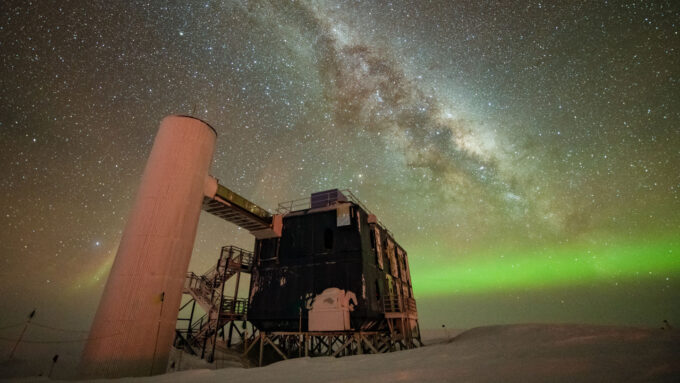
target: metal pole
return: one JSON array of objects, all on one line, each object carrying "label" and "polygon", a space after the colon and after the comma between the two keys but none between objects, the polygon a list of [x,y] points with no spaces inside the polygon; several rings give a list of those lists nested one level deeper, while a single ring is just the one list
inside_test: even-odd
[{"label": "metal pole", "polygon": [[307,334],[305,334],[304,337],[305,356],[308,357],[309,355],[309,335]]},{"label": "metal pole", "polygon": [[51,375],[53,371],[55,365],[59,357],[59,355],[57,354],[55,354],[52,360],[53,361],[51,365],[50,369],[48,373],[48,378],[51,378]]},{"label": "metal pole", "polygon": [[161,323],[163,308],[163,306],[165,298],[165,292],[161,292],[160,298],[161,302],[157,328],[156,339],[154,347],[154,351],[151,362],[150,375],[153,375],[153,371],[156,355],[158,340],[158,339],[160,332]]},{"label": "metal pole", "polygon": [[[302,323],[302,308],[300,305],[299,310],[299,334],[298,332],[300,346],[302,346],[303,342],[302,329],[301,331]],[[299,348],[299,357],[302,357],[302,350],[303,349]]]},{"label": "metal pole", "polygon": [[190,315],[188,328],[187,331],[187,340],[189,340],[190,335],[191,337],[192,324],[194,313],[195,308],[196,304],[196,300],[194,299],[192,299],[193,301]]},{"label": "metal pole", "polygon": [[[229,267],[229,262],[232,256],[233,248],[230,248],[229,252],[229,256],[221,274],[221,283],[220,294],[219,305],[217,309],[217,316],[215,328],[215,333],[212,348],[212,353],[211,358],[213,362],[214,360],[216,344],[218,336],[218,330],[220,326],[221,319],[221,315],[223,310],[224,296],[224,288],[225,290],[227,272]],[[220,262],[222,257],[220,256]]]},{"label": "metal pole", "polygon": [[[239,265],[237,269],[235,288],[234,299],[234,304],[235,306],[237,299],[238,301],[238,295],[240,280],[240,276],[242,268],[243,262],[243,253],[241,250],[239,258]],[[230,260],[232,256],[232,249],[230,249]]]},{"label": "metal pole", "polygon": [[[233,301],[232,312],[237,315],[236,311],[238,299],[238,295],[240,280],[240,276],[243,263],[243,252],[241,249],[238,256],[238,266],[236,270],[236,277],[234,295],[234,299]],[[232,338],[233,320],[231,327],[230,325],[228,340],[228,347],[230,347]],[[227,264],[228,268],[233,258],[233,247],[230,247],[229,254],[229,258]],[[236,262],[233,263],[236,264]]]},{"label": "metal pole", "polygon": [[244,352],[244,356],[247,356],[246,352],[248,349],[248,334],[247,327],[244,331],[243,336]]},{"label": "metal pole", "polygon": [[260,332],[260,340],[259,359],[259,365],[261,368],[263,360],[263,356],[265,337],[266,336],[264,333]]},{"label": "metal pole", "polygon": [[[231,346],[231,341],[233,329],[233,320],[229,322],[229,329],[226,341],[227,343],[227,348],[230,348]],[[224,338],[224,331],[223,333],[223,340]]]},{"label": "metal pole", "polygon": [[363,348],[361,342],[361,335],[359,334],[354,334],[355,339],[357,346],[357,353],[359,354],[363,354]]},{"label": "metal pole", "polygon": [[[207,342],[208,336],[205,336],[203,342],[201,357],[201,359],[204,359],[205,357],[205,353]],[[208,324],[207,324],[208,326],[210,325]],[[208,319],[209,322],[209,317]],[[209,314],[207,315],[209,316]]]},{"label": "metal pole", "polygon": [[36,312],[35,308],[29,315],[24,327],[17,341],[13,347],[11,351],[8,359],[12,359],[17,348],[19,344],[22,340],[25,333],[30,323]]}]

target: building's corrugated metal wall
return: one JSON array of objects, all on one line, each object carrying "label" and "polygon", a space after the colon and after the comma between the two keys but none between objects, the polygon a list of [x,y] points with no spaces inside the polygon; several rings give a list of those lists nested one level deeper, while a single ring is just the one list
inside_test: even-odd
[{"label": "building's corrugated metal wall", "polygon": [[[350,225],[338,227],[336,210],[312,212],[284,217],[282,238],[258,240],[256,244],[256,255],[260,261],[254,268],[251,284],[251,300],[248,317],[257,327],[268,331],[273,330],[297,331],[300,325],[300,309],[302,306],[302,331],[307,329],[307,311],[313,297],[332,287],[352,292],[356,295],[358,304],[350,315],[353,328],[362,328],[365,324],[384,318],[382,300],[390,291],[387,273],[394,271],[398,277],[401,250],[387,232],[367,222],[367,213],[352,203],[350,211]],[[378,228],[375,245],[383,250],[377,256],[370,232]],[[399,288],[394,282],[391,291],[396,295]],[[383,271],[379,265],[379,258],[384,262]],[[392,253],[387,255],[388,243]],[[402,262],[401,270],[406,270]],[[278,245],[278,258],[276,253]]]}]

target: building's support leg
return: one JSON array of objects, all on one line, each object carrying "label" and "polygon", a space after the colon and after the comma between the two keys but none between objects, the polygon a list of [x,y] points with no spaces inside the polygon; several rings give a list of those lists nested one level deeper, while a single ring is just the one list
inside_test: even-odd
[{"label": "building's support leg", "polygon": [[372,343],[367,339],[366,338],[359,335],[360,339],[364,341],[364,344],[370,349],[372,353],[377,354],[379,353]]},{"label": "building's support leg", "polygon": [[352,337],[348,337],[348,339],[343,343],[341,347],[332,354],[333,357],[337,356],[344,350],[354,342],[354,338]]},{"label": "building's support leg", "polygon": [[318,355],[323,355],[327,350],[326,344],[324,341],[324,337],[322,336],[317,336],[318,351]]},{"label": "building's support leg", "polygon": [[259,355],[259,365],[261,368],[263,361],[263,357],[264,347],[266,336],[266,334],[262,332],[261,331],[259,342],[260,342]]},{"label": "building's support leg", "polygon": [[[241,343],[245,343],[245,338],[244,333],[241,332],[236,324],[234,324],[232,328],[233,328],[241,339]],[[228,346],[231,347],[231,344]],[[231,337],[231,334],[230,335]]]},{"label": "building's support leg", "polygon": [[270,344],[274,349],[283,359],[283,360],[287,360],[288,358],[280,349],[275,343],[268,338],[265,337],[266,342]]},{"label": "building's support leg", "polygon": [[260,337],[258,337],[253,340],[253,341],[249,346],[244,349],[244,357],[247,357],[248,354],[255,345],[257,345],[260,340]]},{"label": "building's support leg", "polygon": [[232,335],[234,327],[234,321],[231,321],[229,327],[228,338],[227,343],[227,347],[229,348],[231,347],[232,339]]},{"label": "building's support leg", "polygon": [[306,333],[304,336],[304,341],[305,357],[309,357],[309,337]]},{"label": "building's support leg", "polygon": [[192,325],[195,309],[196,304],[196,300],[192,298],[192,306],[189,319],[189,324],[187,330],[187,338],[188,340],[191,336],[191,333]]},{"label": "building's support leg", "polygon": [[363,348],[361,342],[361,335],[357,333],[358,334],[353,334],[354,343],[356,344],[357,350],[357,354],[363,354]]},{"label": "building's support leg", "polygon": [[243,348],[244,352],[249,349],[248,344],[248,334],[247,327],[244,331],[243,340]]},{"label": "building's support leg", "polygon": [[404,342],[405,345],[407,349],[410,349],[410,339],[408,326],[406,324],[405,318],[402,317],[400,320],[400,324],[402,335]]},{"label": "building's support leg", "polygon": [[333,344],[335,341],[335,337],[331,335],[331,336],[328,337],[328,355],[332,355],[333,349]]},{"label": "building's support leg", "polygon": [[282,350],[287,350],[285,342],[282,336],[276,335],[271,335],[268,337],[268,341],[267,343],[275,344]]},{"label": "building's support leg", "polygon": [[323,341],[324,336],[316,336],[316,337],[318,344],[318,354],[320,354],[324,353],[324,348],[322,347],[326,347],[325,351],[327,354],[329,349],[330,349],[324,340]]},{"label": "building's support leg", "polygon": [[[214,337],[213,335],[213,340],[211,349],[211,353],[209,362],[214,362],[215,358],[215,353],[216,345],[218,337],[219,331],[217,327],[216,327]],[[215,325],[217,326],[219,324]]]},{"label": "building's support leg", "polygon": [[391,352],[395,351],[395,342],[397,339],[397,335],[393,324],[393,320],[388,318],[387,322],[389,330],[389,351]]},{"label": "building's support leg", "polygon": [[328,352],[330,356],[334,351],[334,346],[338,337],[331,335],[328,338]]},{"label": "building's support leg", "polygon": [[[207,342],[208,337],[206,335],[203,340],[202,350],[201,355],[201,359],[204,359],[205,357]],[[206,326],[209,326],[209,323],[207,323]]]}]

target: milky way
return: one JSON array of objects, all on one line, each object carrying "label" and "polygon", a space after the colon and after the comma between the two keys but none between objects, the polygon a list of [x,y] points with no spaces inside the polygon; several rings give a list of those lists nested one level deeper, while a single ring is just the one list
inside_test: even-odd
[{"label": "milky way", "polygon": [[[273,212],[278,203],[330,188],[349,188],[373,210],[408,252],[423,326],[465,327],[489,323],[560,321],[657,325],[664,319],[680,323],[680,205],[678,201],[680,150],[680,18],[677,2],[651,2],[395,1],[207,1],[190,5],[129,2],[4,2],[0,6],[0,159],[2,163],[0,233],[0,326],[18,321],[35,307],[43,318],[66,327],[87,329],[92,318],[159,122],[167,114],[191,114],[208,121],[219,133],[212,172],[222,183]],[[202,215],[191,268],[199,273],[213,264],[221,245],[233,244],[252,249],[252,236],[212,217]]]}]

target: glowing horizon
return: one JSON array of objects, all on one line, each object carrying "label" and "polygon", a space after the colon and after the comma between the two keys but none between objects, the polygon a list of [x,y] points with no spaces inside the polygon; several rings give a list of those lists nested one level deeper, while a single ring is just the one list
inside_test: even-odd
[{"label": "glowing horizon", "polygon": [[[544,249],[535,249],[524,252],[516,250],[499,250],[480,253],[479,261],[474,261],[474,255],[467,255],[459,262],[454,260],[441,264],[420,264],[412,265],[414,292],[417,298],[459,294],[484,293],[531,288],[545,288],[602,282],[621,283],[647,275],[658,277],[659,272],[668,278],[672,275],[680,274],[680,241],[675,238],[662,238],[651,242],[637,243],[614,242],[607,245],[597,244],[572,244]],[[487,254],[496,252],[495,258],[490,258]]]}]

